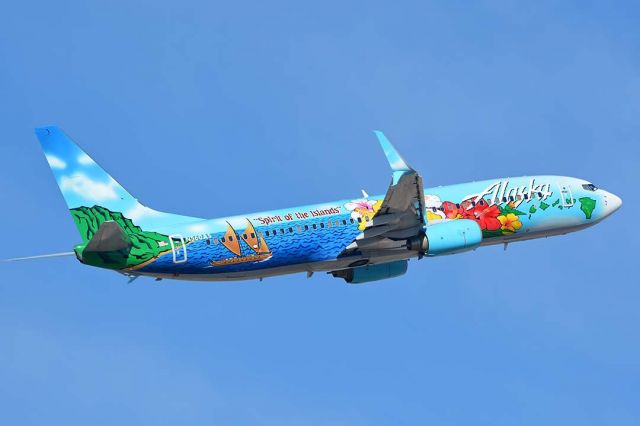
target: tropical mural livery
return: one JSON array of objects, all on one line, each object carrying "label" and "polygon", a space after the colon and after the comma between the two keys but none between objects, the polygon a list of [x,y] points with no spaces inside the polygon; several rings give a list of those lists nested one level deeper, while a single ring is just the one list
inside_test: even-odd
[{"label": "tropical mural livery", "polygon": [[[406,189],[416,188],[424,195],[407,202],[407,209],[417,209],[417,219],[424,218],[422,234],[428,235],[431,228],[462,220],[473,221],[482,233],[482,246],[581,228],[597,222],[619,207],[619,199],[583,180],[559,176],[538,176],[491,180],[423,189],[420,176],[408,166],[382,134],[377,134],[394,173],[388,195],[369,196],[365,193],[359,198],[217,219],[207,219],[161,212],[144,206],[108,174],[57,127],[37,128],[38,137],[82,240],[75,248],[75,254],[83,263],[121,271],[129,274],[216,275],[227,277],[255,277],[254,271],[286,269],[299,264],[298,271],[315,264],[337,262],[348,265],[349,256],[367,257],[364,241],[384,240],[397,251],[408,237],[398,232],[386,234],[379,230],[389,226],[397,212],[393,210],[394,190],[403,197],[412,195]],[[400,250],[405,259],[411,256]]]}]

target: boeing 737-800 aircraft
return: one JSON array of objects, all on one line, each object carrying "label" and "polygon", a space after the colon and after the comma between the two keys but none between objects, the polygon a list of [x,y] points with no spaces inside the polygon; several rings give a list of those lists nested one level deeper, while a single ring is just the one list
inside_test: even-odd
[{"label": "boeing 737-800 aircraft", "polygon": [[424,189],[421,176],[401,157],[382,132],[375,132],[392,170],[392,181],[385,195],[358,198],[215,219],[204,219],[160,212],[142,205],[60,130],[52,126],[35,130],[82,240],[71,252],[84,264],[117,271],[133,279],[139,276],[191,280],[214,281],[260,279],[281,274],[327,272],[350,283],[363,283],[399,276],[406,272],[408,260],[461,253],[484,246],[570,233],[596,224],[617,210],[622,203],[620,198],[581,179],[559,176],[534,176],[497,179]]}]

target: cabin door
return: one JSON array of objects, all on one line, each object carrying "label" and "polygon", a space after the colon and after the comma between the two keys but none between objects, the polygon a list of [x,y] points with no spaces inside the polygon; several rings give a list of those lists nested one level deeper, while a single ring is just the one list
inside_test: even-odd
[{"label": "cabin door", "polygon": [[560,191],[560,195],[561,205],[564,207],[570,207],[574,205],[575,201],[573,198],[571,189],[569,184],[565,184],[561,182],[558,182],[558,187]]},{"label": "cabin door", "polygon": [[183,263],[187,261],[187,250],[186,245],[182,236],[178,234],[174,234],[169,237],[170,242],[173,255],[173,263],[180,264],[178,263]]}]

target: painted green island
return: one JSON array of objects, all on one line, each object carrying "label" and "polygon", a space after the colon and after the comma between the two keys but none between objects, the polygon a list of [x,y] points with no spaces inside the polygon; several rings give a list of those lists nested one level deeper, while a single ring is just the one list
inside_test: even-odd
[{"label": "painted green island", "polygon": [[[114,212],[101,206],[83,207],[70,209],[73,219],[83,239],[83,244],[76,246],[76,253],[82,257],[83,262],[94,265],[115,269],[131,268],[142,264],[171,250],[168,236],[160,233],[144,231],[131,220],[119,212]],[[115,221],[128,236],[131,242],[130,250],[107,252],[83,252],[86,245],[96,233],[101,224],[108,221]]]}]

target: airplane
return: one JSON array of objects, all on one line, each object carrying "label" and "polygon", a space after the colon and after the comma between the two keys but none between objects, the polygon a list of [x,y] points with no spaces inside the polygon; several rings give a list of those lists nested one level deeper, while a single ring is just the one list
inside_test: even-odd
[{"label": "airplane", "polygon": [[406,162],[382,132],[374,131],[390,166],[393,177],[385,195],[370,196],[362,190],[362,197],[214,219],[206,219],[156,211],[140,203],[56,126],[36,128],[36,134],[82,240],[71,252],[12,259],[19,260],[56,256],[73,255],[83,264],[115,271],[127,276],[130,282],[141,276],[153,277],[157,280],[168,279],[203,281],[225,281],[259,279],[285,274],[325,272],[352,284],[368,283],[406,274],[409,260],[428,258],[473,251],[480,247],[514,242],[565,234],[587,228],[605,219],[621,207],[622,199],[585,180],[561,176],[530,176],[496,179],[423,189],[422,176]]}]

